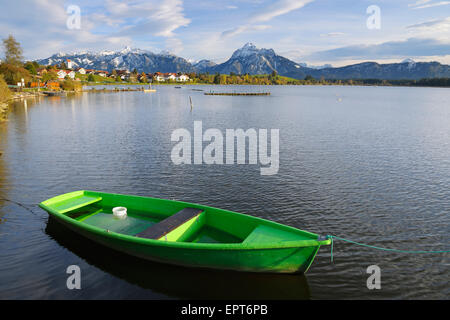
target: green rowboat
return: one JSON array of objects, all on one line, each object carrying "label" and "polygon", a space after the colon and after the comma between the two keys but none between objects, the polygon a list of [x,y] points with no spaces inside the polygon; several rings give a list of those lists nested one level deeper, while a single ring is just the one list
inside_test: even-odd
[{"label": "green rowboat", "polygon": [[[320,237],[316,234],[262,219],[234,212],[191,203],[153,198],[86,191],[77,191],[57,196],[43,202],[39,205],[58,221],[74,231],[98,243],[125,253],[149,260],[183,266],[254,272],[287,273],[305,273],[312,263],[321,245],[329,245],[332,241],[326,237]],[[126,215],[121,218],[113,212],[113,208],[126,207]]]}]

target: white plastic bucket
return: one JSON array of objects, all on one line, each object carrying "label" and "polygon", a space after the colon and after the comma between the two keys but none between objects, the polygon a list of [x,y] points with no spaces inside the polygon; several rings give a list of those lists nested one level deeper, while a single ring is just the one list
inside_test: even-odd
[{"label": "white plastic bucket", "polygon": [[114,208],[113,209],[113,213],[114,217],[121,219],[125,219],[127,216],[127,208],[123,207],[116,207]]}]

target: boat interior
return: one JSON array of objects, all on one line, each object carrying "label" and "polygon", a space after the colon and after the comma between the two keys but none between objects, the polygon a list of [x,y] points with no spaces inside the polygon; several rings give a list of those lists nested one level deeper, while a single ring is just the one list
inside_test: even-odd
[{"label": "boat interior", "polygon": [[[79,191],[50,199],[44,202],[46,206],[79,222],[121,234],[155,240],[200,243],[240,243],[244,244],[287,241],[292,240],[306,240],[317,239],[317,235],[304,231],[294,229],[256,218],[224,210],[162,199],[107,194],[84,191]],[[126,218],[119,218],[113,215],[113,208],[121,206],[127,208]]]}]

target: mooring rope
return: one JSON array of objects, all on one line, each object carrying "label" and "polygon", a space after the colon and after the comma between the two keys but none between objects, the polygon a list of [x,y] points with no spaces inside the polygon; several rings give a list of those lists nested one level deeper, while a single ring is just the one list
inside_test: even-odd
[{"label": "mooring rope", "polygon": [[353,244],[361,246],[379,250],[400,253],[420,254],[445,253],[449,253],[450,251],[450,250],[427,251],[421,250],[404,250],[388,248],[380,247],[362,243],[347,239],[332,235],[327,235],[327,239],[331,239],[331,262],[333,262],[333,249],[334,239],[345,241]]},{"label": "mooring rope", "polygon": [[[29,208],[25,205],[19,202],[14,201],[9,199],[4,198],[0,198],[0,201],[4,201],[12,203],[17,205],[23,208],[31,213],[37,217],[41,218],[43,217],[39,215],[31,209]],[[30,206],[39,206],[36,204],[34,204]]]}]

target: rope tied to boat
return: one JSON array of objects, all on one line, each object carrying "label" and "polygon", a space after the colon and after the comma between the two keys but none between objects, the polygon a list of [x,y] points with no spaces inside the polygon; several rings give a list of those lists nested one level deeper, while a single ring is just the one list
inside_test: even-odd
[{"label": "rope tied to boat", "polygon": [[5,198],[0,198],[0,201],[3,201],[11,203],[21,207],[31,213],[35,216],[39,218],[42,218],[42,216],[36,213],[36,212],[29,208],[29,206],[36,206],[38,207],[40,205],[36,204],[26,205],[19,202],[15,201]]},{"label": "rope tied to boat", "polygon": [[347,242],[356,245],[384,251],[387,251],[399,253],[420,254],[430,254],[445,253],[449,253],[450,251],[450,250],[427,251],[421,250],[403,250],[390,248],[386,248],[367,244],[362,243],[347,239],[332,235],[327,235],[326,237],[331,240],[331,262],[333,262],[333,251],[334,239],[335,239]]}]

